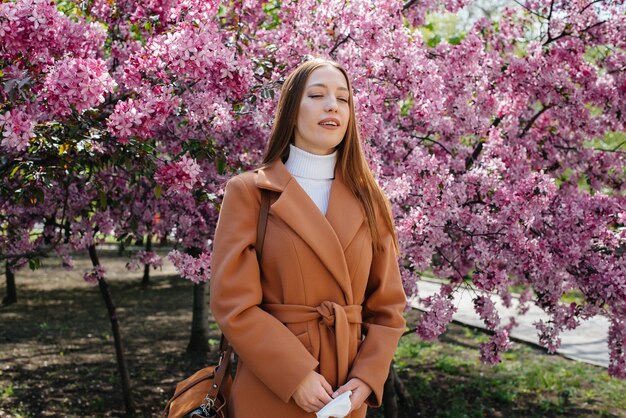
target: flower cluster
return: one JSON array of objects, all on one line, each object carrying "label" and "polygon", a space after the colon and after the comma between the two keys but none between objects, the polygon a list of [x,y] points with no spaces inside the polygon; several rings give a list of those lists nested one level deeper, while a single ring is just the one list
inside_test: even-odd
[{"label": "flower cluster", "polygon": [[170,190],[176,192],[187,192],[193,189],[194,185],[198,182],[201,171],[200,167],[195,160],[184,154],[179,160],[162,165],[155,174],[156,181]]},{"label": "flower cluster", "polygon": [[478,296],[473,300],[474,304],[475,311],[479,314],[480,318],[484,321],[488,329],[493,330],[500,324],[500,317],[493,301],[489,297],[485,296]]},{"label": "flower cluster", "polygon": [[138,251],[134,258],[133,258],[126,264],[126,268],[130,271],[135,271],[139,270],[143,266],[150,266],[154,268],[162,268],[162,259],[159,255],[154,252],[150,251]]},{"label": "flower cluster", "polygon": [[86,282],[92,284],[92,285],[96,285],[100,279],[103,279],[106,272],[106,269],[101,265],[96,265],[91,271],[84,273],[83,278]]},{"label": "flower cluster", "polygon": [[197,258],[190,255],[182,253],[176,250],[172,250],[168,255],[168,258],[174,265],[181,276],[197,284],[207,282],[210,278],[210,273],[211,257],[209,253],[205,251],[201,253]]},{"label": "flower cluster", "polygon": [[108,68],[103,60],[93,59],[80,59],[68,58],[56,63],[52,71],[48,73],[45,81],[42,99],[46,101],[46,107],[52,115],[63,118],[71,114],[72,110],[81,113],[98,105],[105,102],[105,94],[113,92],[116,83],[108,72]]},{"label": "flower cluster", "polygon": [[35,122],[31,118],[29,114],[17,108],[0,114],[0,131],[2,136],[0,140],[0,147],[11,153],[24,151],[28,146],[29,140],[35,136],[34,133]]},{"label": "flower cluster", "polygon": [[421,300],[429,310],[425,312],[421,321],[417,327],[417,332],[420,337],[426,340],[434,340],[445,331],[446,325],[451,322],[454,314],[457,310],[453,303],[453,299],[446,295],[438,294]]},{"label": "flower cluster", "polygon": [[480,355],[481,361],[492,366],[501,362],[500,353],[508,351],[511,346],[511,344],[507,330],[499,330],[492,335],[489,342],[480,344]]}]

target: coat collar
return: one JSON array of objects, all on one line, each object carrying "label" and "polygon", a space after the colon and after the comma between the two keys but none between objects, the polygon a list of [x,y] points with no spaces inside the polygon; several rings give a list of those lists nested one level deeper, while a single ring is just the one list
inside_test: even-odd
[{"label": "coat collar", "polygon": [[325,216],[289,172],[280,159],[257,170],[258,175],[256,181],[257,187],[281,193],[278,199],[272,204],[270,212],[282,219],[285,223],[309,245],[335,278],[344,292],[347,304],[352,304],[353,300],[351,282],[344,252],[355,236],[365,219],[361,204],[344,183],[339,168],[335,167],[335,178],[332,183],[328,208]]}]

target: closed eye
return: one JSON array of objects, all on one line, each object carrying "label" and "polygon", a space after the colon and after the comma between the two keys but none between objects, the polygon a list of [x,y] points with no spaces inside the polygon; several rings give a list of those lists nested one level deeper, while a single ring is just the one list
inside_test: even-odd
[{"label": "closed eye", "polygon": [[[349,103],[349,99],[348,98],[344,98],[342,97],[337,99],[346,103]],[[323,95],[309,95],[310,98],[319,98],[323,97]]]}]

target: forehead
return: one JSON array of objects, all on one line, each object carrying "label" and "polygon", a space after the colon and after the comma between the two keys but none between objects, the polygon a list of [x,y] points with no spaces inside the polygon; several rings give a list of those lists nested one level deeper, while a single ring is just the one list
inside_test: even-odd
[{"label": "forehead", "polygon": [[342,72],[338,69],[334,67],[326,65],[315,69],[309,76],[307,80],[306,87],[316,87],[314,86],[326,87],[333,89],[348,90],[348,86],[345,78]]}]

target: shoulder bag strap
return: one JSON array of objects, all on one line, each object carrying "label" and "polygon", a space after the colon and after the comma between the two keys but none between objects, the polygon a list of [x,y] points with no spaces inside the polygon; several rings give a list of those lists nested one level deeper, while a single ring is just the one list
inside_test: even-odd
[{"label": "shoulder bag strap", "polygon": [[[226,373],[230,368],[230,364],[232,351],[232,347],[225,336],[222,333],[220,344],[220,350],[221,352],[220,361],[215,371],[215,378],[214,383],[209,390],[208,396],[213,399],[215,399],[219,391],[220,386]],[[255,247],[258,262],[260,263],[265,236],[270,203],[271,192],[265,189],[261,189],[261,201],[258,224],[257,227],[257,239]]]}]

